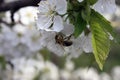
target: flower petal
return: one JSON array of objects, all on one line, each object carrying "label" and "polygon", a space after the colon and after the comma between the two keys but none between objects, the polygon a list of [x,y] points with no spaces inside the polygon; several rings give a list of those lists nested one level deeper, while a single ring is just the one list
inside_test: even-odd
[{"label": "flower petal", "polygon": [[37,24],[37,29],[45,30],[50,27],[51,24],[53,23],[52,18],[53,17],[50,17],[42,15],[43,16],[39,15],[38,17]]},{"label": "flower petal", "polygon": [[60,14],[65,14],[67,10],[67,4],[66,0],[57,0],[56,11],[57,12]]},{"label": "flower petal", "polygon": [[49,11],[49,7],[48,4],[50,4],[46,1],[41,1],[38,5],[40,6],[38,8],[39,12],[45,13]]},{"label": "flower petal", "polygon": [[61,32],[59,31],[63,30],[64,26],[63,25],[63,21],[61,17],[59,16],[55,16],[53,21],[54,23],[52,28],[50,29],[57,32]]},{"label": "flower petal", "polygon": [[64,23],[64,29],[60,32],[66,35],[66,36],[70,36],[69,35],[73,34],[74,30],[74,26],[71,24]]},{"label": "flower petal", "polygon": [[107,13],[111,14],[115,12],[116,8],[115,0],[98,0],[96,4],[93,6],[95,10],[101,13],[102,14]]}]

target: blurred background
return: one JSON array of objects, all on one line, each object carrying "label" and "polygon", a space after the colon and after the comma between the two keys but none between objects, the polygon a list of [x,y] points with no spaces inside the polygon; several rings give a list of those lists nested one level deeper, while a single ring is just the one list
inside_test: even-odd
[{"label": "blurred background", "polygon": [[[86,54],[88,53],[85,53],[81,54],[78,58],[74,58],[71,60],[67,59],[66,56],[62,57],[59,57],[40,45],[41,44],[40,40],[41,36],[40,33],[41,32],[36,29],[36,20],[38,11],[37,10],[37,5],[40,0],[0,0],[0,80],[120,80],[120,45],[118,44],[112,44],[111,50],[107,60],[102,71],[99,68],[94,59],[94,57],[92,53]],[[118,35],[120,34],[120,1],[116,0],[117,8],[116,12],[113,13],[115,14],[105,14],[104,16],[110,21]]]}]

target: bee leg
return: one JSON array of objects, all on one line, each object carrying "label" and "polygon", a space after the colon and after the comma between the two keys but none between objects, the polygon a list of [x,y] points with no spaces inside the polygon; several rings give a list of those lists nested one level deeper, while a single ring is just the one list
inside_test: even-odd
[{"label": "bee leg", "polygon": [[66,50],[64,48],[63,45],[60,45],[64,51]]}]

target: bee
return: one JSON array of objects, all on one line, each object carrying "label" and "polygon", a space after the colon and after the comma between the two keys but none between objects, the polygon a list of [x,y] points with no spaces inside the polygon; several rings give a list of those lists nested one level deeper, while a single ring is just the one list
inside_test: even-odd
[{"label": "bee", "polygon": [[61,33],[58,33],[55,37],[55,39],[56,43],[66,47],[71,46],[73,43],[70,39],[72,35],[66,37],[66,36]]}]

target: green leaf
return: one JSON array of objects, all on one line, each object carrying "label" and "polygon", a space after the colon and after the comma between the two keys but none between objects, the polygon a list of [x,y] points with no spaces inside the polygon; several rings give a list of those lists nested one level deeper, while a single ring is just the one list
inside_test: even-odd
[{"label": "green leaf", "polygon": [[2,67],[2,69],[6,69],[6,62],[4,57],[2,56],[0,56],[0,64]]},{"label": "green leaf", "polygon": [[86,2],[84,8],[82,10],[81,15],[82,13],[82,17],[85,21],[89,22],[90,18],[91,10],[89,2]]},{"label": "green leaf", "polygon": [[111,34],[111,36],[115,39],[113,40],[115,43],[119,43],[120,45],[120,37],[114,30],[109,21],[105,19],[102,15],[92,9],[91,14],[91,18],[94,19],[98,24],[99,22],[99,25],[103,28],[104,28],[105,31]]},{"label": "green leaf", "polygon": [[82,17],[86,22],[89,22],[90,18],[91,9],[90,11],[90,9],[86,9],[85,11],[85,9],[81,11]]},{"label": "green leaf", "polygon": [[93,19],[91,19],[90,24],[91,29],[92,33],[92,41],[93,51],[95,58],[95,59],[101,70],[103,69],[103,66],[108,55],[110,50],[110,42],[108,34],[107,34],[98,22]]},{"label": "green leaf", "polygon": [[95,3],[99,0],[86,0],[89,1],[90,5],[96,4]]},{"label": "green leaf", "polygon": [[82,19],[81,14],[79,14],[76,16],[76,20],[74,25],[75,25],[74,37],[77,38],[83,31],[86,27],[87,24],[85,20]]},{"label": "green leaf", "polygon": [[108,20],[107,20],[100,14],[92,9],[91,12],[91,18],[94,19],[98,24],[99,22],[99,24],[104,30],[108,32],[115,38],[116,37],[115,30],[114,32],[113,28]]}]

